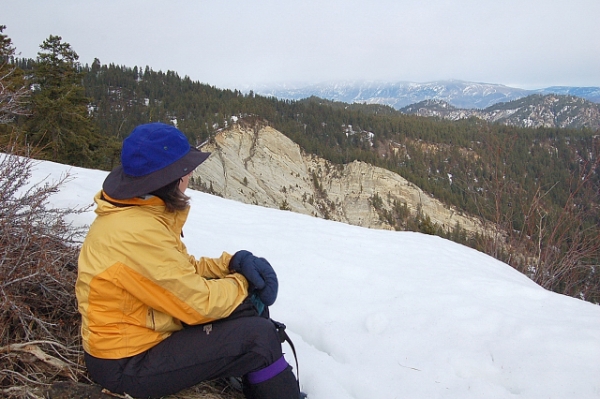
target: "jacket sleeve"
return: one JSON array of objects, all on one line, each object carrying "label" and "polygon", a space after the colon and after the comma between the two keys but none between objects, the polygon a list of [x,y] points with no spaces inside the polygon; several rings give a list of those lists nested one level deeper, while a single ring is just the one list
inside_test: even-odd
[{"label": "jacket sleeve", "polygon": [[197,274],[206,278],[222,278],[231,273],[229,269],[229,263],[232,257],[233,256],[224,251],[219,258],[212,258],[202,257],[198,259],[191,255],[189,255],[189,262],[194,265]]}]

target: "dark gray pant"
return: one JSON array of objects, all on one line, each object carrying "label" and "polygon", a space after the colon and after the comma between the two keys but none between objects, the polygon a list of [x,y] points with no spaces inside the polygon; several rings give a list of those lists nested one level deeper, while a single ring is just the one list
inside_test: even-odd
[{"label": "dark gray pant", "polygon": [[247,302],[242,305],[228,318],[204,325],[189,326],[175,333],[151,349],[132,357],[114,360],[96,358],[86,353],[85,360],[91,378],[112,392],[121,394],[126,393],[137,398],[155,398],[175,393],[204,381],[224,377],[237,377],[244,376],[251,372],[263,369],[279,360],[282,356],[281,344],[275,325],[267,318],[259,316]]}]

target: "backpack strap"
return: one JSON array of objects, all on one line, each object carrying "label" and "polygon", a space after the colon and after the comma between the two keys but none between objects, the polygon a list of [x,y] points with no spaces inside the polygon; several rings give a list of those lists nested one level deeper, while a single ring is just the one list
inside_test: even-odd
[{"label": "backpack strap", "polygon": [[286,332],[286,327],[283,323],[270,319],[276,327],[281,343],[287,341],[291,348],[295,359],[296,367],[296,372],[298,387],[300,387],[299,378],[299,371],[298,360],[295,348],[293,343],[289,336]]}]

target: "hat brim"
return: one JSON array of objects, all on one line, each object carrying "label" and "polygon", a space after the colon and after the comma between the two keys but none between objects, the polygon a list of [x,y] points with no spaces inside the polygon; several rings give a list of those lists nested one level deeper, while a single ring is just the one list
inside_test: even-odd
[{"label": "hat brim", "polygon": [[144,176],[138,177],[130,176],[126,174],[120,165],[108,174],[103,184],[103,191],[111,197],[115,199],[128,199],[148,194],[190,173],[209,157],[210,153],[202,152],[192,147],[186,155],[173,163],[159,170]]}]

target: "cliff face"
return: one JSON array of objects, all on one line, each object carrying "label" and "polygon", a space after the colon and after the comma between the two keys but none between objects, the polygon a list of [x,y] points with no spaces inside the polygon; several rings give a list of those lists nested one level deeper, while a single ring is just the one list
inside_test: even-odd
[{"label": "cliff face", "polygon": [[391,229],[391,225],[380,216],[382,211],[389,211],[395,201],[406,206],[413,215],[420,206],[424,215],[430,216],[432,222],[442,226],[446,229],[451,229],[458,223],[462,228],[472,232],[481,230],[480,224],[473,218],[465,217],[427,194],[397,174],[362,162],[354,162],[342,166],[336,165],[312,155],[304,154],[298,145],[276,130],[267,126],[261,127],[244,127],[237,124],[217,134],[211,142],[203,146],[202,150],[212,152],[210,158],[196,169],[193,181],[195,185],[200,185],[223,197],[246,203],[287,210],[355,225],[373,228]]}]

